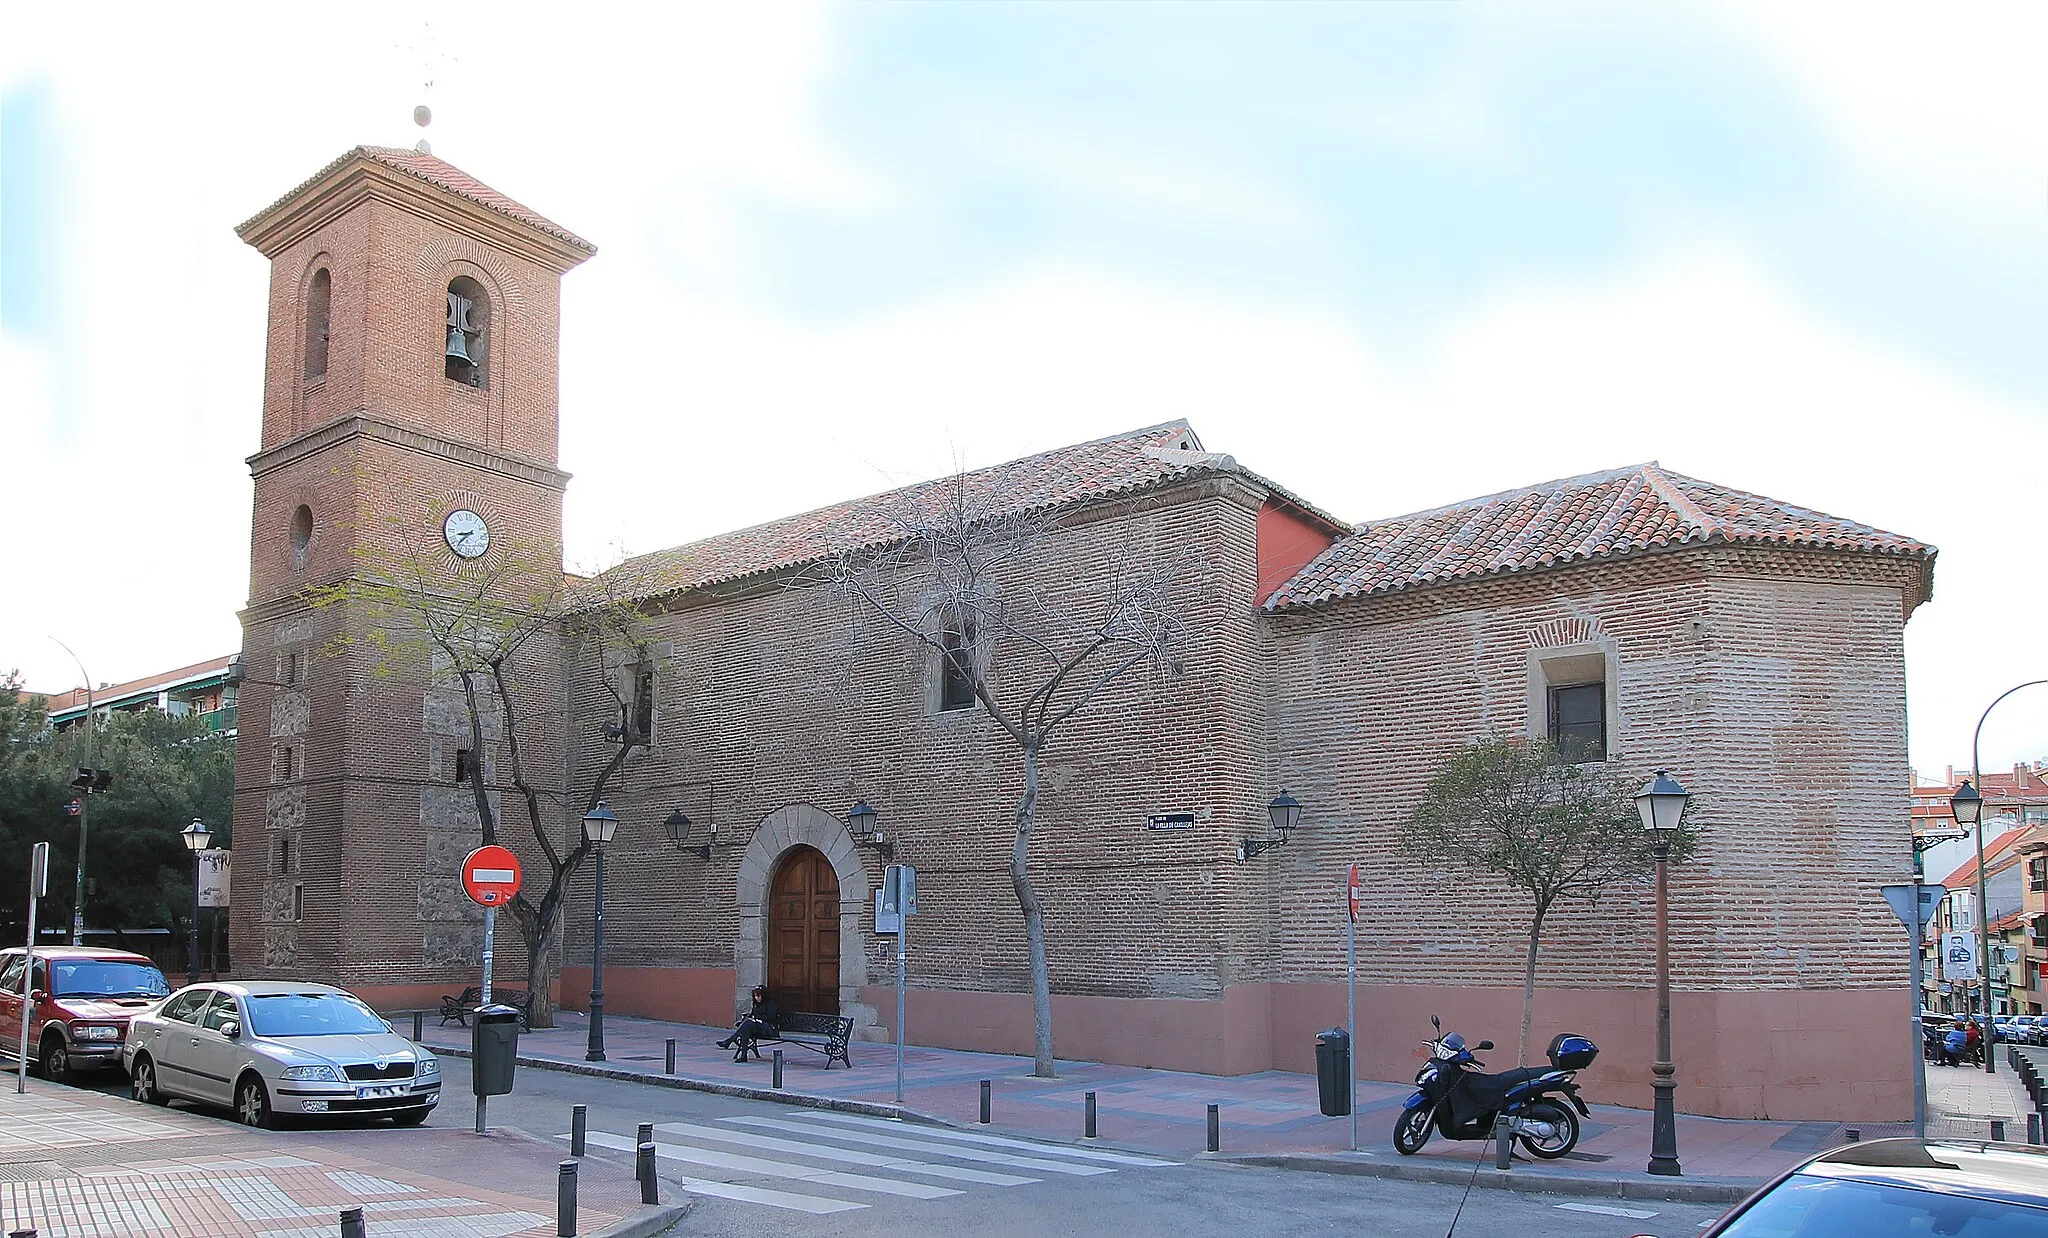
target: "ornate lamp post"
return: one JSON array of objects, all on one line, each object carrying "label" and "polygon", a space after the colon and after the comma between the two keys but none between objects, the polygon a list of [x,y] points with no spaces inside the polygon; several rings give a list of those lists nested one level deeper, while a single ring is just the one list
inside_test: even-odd
[{"label": "ornate lamp post", "polygon": [[194,889],[192,915],[189,927],[188,950],[188,985],[197,983],[199,944],[198,924],[200,909],[201,854],[210,847],[211,832],[201,819],[195,818],[181,834],[183,841],[194,857]]},{"label": "ornate lamp post", "polygon": [[593,929],[592,986],[589,996],[589,1025],[586,1061],[605,1062],[603,1026],[604,1003],[602,981],[604,905],[604,863],[606,846],[615,835],[619,821],[602,800],[583,817],[584,837],[595,849],[595,895]]},{"label": "ornate lamp post", "polygon": [[1671,835],[1678,829],[1689,794],[1663,770],[1635,797],[1641,821],[1652,840],[1656,874],[1655,935],[1657,1011],[1657,1055],[1652,1067],[1654,1098],[1652,1148],[1647,1171],[1653,1175],[1678,1176],[1682,1173],[1678,1158],[1675,1122],[1675,1067],[1671,1056],[1667,873]]}]

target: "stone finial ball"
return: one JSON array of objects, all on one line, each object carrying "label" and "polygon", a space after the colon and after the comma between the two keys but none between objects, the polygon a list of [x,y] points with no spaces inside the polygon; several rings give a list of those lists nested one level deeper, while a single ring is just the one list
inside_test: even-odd
[{"label": "stone finial ball", "polygon": [[423,104],[415,107],[413,111],[413,120],[417,126],[425,127],[430,124],[432,117],[430,108]]}]

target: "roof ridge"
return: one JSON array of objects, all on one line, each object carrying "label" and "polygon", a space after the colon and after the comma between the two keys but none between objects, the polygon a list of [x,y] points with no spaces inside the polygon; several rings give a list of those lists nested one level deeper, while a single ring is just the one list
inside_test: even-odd
[{"label": "roof ridge", "polygon": [[1417,521],[1458,510],[1545,492],[1551,489],[1579,485],[1592,486],[1615,480],[1654,465],[1655,461],[1586,473],[1508,489],[1495,493],[1466,499],[1432,508],[1362,521],[1358,526],[1362,531],[1378,525],[1403,521]]},{"label": "roof ridge", "polygon": [[1639,471],[1647,486],[1710,537],[1727,533],[1726,523],[1711,516],[1693,500],[1675,480],[1678,475],[1667,474],[1655,460],[1639,466]]}]

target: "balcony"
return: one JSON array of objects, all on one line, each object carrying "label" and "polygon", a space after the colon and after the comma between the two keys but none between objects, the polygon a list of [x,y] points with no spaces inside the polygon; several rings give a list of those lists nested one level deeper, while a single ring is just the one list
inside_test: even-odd
[{"label": "balcony", "polygon": [[217,733],[237,730],[237,706],[230,705],[222,708],[198,715],[210,731]]}]

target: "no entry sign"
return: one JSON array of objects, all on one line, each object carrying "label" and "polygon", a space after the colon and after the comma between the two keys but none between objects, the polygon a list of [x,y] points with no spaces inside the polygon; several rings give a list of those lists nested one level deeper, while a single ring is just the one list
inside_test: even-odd
[{"label": "no entry sign", "polygon": [[1357,863],[1352,863],[1349,868],[1347,883],[1347,896],[1349,919],[1354,923],[1358,920],[1360,903],[1360,889]]},{"label": "no entry sign", "polygon": [[516,855],[502,846],[488,845],[471,852],[462,865],[461,876],[465,891],[474,902],[488,909],[506,904],[521,888],[522,868]]}]

